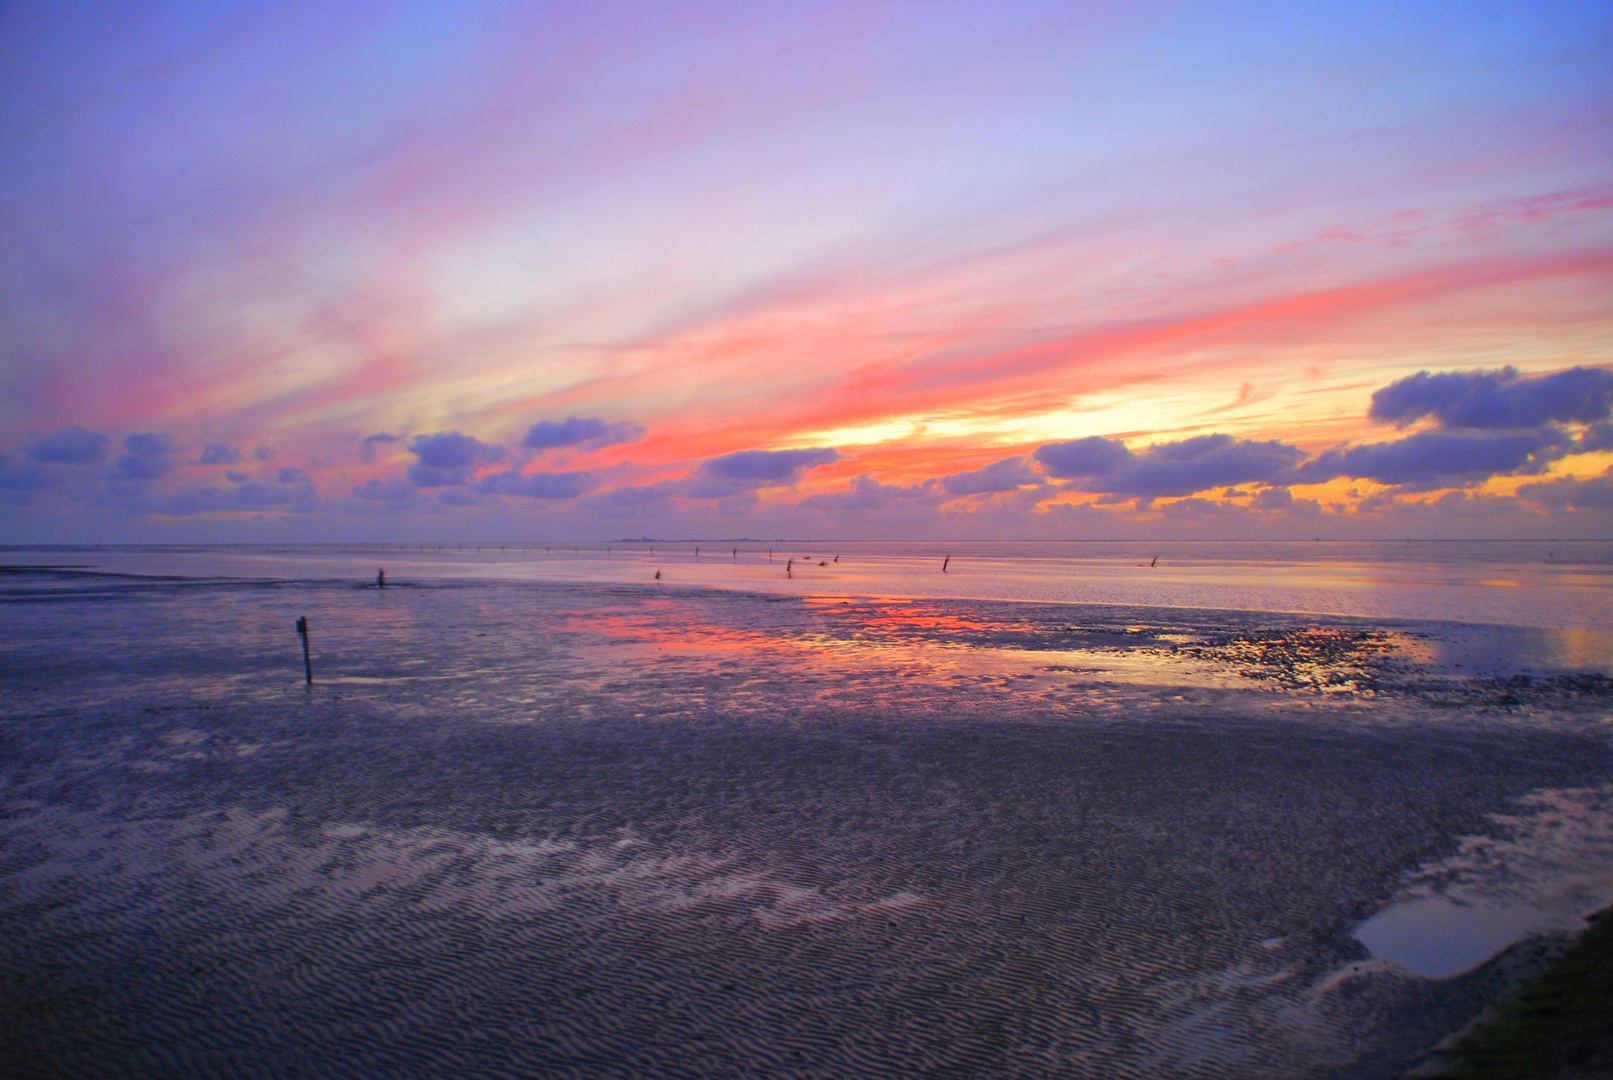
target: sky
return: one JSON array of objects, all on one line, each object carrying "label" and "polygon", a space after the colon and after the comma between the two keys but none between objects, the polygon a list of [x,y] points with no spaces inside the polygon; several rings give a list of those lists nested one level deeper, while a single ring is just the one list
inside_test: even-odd
[{"label": "sky", "polygon": [[1606,3],[812,3],[92,3],[12,1],[0,16],[0,543],[761,537],[975,539],[1613,536],[1613,11]]}]

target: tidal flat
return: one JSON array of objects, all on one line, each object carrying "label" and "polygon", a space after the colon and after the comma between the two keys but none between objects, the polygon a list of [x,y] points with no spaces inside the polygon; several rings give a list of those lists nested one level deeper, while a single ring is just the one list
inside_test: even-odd
[{"label": "tidal flat", "polygon": [[[345,574],[161,573],[35,552],[0,582],[10,632],[0,655],[0,1070],[9,1076],[804,1076],[1395,1077],[1552,959],[1587,914],[1613,900],[1613,698],[1601,630],[1218,608],[799,590],[393,571],[385,591]],[[308,616],[316,681],[305,687],[292,621]]]}]

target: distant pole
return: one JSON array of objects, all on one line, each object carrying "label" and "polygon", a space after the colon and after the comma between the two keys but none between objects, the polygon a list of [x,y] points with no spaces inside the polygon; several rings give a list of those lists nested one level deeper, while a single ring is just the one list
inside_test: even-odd
[{"label": "distant pole", "polygon": [[306,683],[311,686],[312,682],[311,660],[310,656],[308,634],[308,626],[306,616],[298,617],[296,629],[301,639],[304,654]]},{"label": "distant pole", "polygon": [[950,560],[950,555],[947,555],[944,559],[943,563],[942,572],[947,573]]},{"label": "distant pole", "polygon": [[384,569],[378,569],[377,578],[377,587],[380,589],[384,589],[386,584],[385,579]]}]

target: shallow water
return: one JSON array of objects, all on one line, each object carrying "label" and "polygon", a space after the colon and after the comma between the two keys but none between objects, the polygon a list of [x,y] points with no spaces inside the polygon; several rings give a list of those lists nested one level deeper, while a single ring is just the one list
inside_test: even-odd
[{"label": "shallow water", "polygon": [[[1104,550],[1082,571],[1065,551],[956,548],[944,579],[929,549],[790,545],[793,578],[757,544],[723,561],[629,552],[257,550],[7,552],[7,564],[77,568],[0,576],[7,621],[0,734],[0,1066],[9,1075],[794,1075],[1389,1076],[1493,999],[1504,983],[1491,956],[1521,935],[1558,932],[1613,894],[1604,872],[1613,815],[1605,611],[1606,548],[1514,545],[1482,565],[1443,548],[1379,559],[1342,549],[1281,579],[1225,550],[1199,552],[1201,580],[1146,578],[1140,551]],[[1374,933],[1436,903],[1520,914],[1506,933],[1458,935],[1442,967]],[[1367,580],[1383,595],[1351,618],[1311,600],[1356,597]],[[303,687],[296,616],[310,619],[316,685]],[[1271,608],[1210,604],[1268,579]],[[1067,603],[1079,570],[1084,593],[1110,589],[1115,602]],[[1514,613],[1481,626],[1449,617],[1467,609]],[[372,588],[379,555],[392,587]]]},{"label": "shallow water", "polygon": [[12,549],[4,553],[7,564],[79,562],[105,571],[297,581],[371,581],[384,565],[394,585],[445,580],[565,581],[604,584],[652,584],[657,570],[665,587],[699,586],[804,596],[825,594],[1088,603],[1173,608],[1326,614],[1591,632],[1599,663],[1613,660],[1607,632],[1613,631],[1613,542],[1183,542],[1149,545],[1116,542],[923,544],[754,541],[621,542],[568,545],[388,545],[94,549]]}]

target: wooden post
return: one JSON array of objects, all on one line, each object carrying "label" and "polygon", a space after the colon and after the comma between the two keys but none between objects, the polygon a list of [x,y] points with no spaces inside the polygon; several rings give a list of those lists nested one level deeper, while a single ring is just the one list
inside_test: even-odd
[{"label": "wooden post", "polygon": [[307,684],[311,686],[312,682],[311,660],[309,651],[308,626],[306,617],[302,616],[297,620],[296,628],[301,638],[305,664],[305,675]]}]

